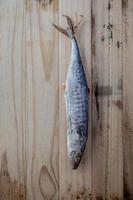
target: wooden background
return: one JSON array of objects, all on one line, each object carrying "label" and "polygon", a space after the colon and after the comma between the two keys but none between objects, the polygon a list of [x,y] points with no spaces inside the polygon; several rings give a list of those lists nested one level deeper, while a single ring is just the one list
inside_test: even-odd
[{"label": "wooden background", "polygon": [[[133,199],[133,0],[53,0],[51,4],[43,5],[44,1],[28,0],[0,0],[0,165],[0,200],[59,200],[80,199],[84,200],[88,199],[105,200]],[[62,14],[66,14],[70,16],[75,23],[80,19],[79,15],[83,15],[84,21],[77,34],[77,37],[81,52],[89,87],[92,91],[93,86],[96,79],[98,80],[98,88],[99,120],[98,120],[94,102],[92,96],[90,106],[91,110],[90,117],[90,123],[88,143],[81,163],[78,169],[73,171],[70,166],[67,155],[66,134],[66,121],[64,95],[62,88],[62,84],[65,80],[70,57],[70,41],[65,37],[52,28],[51,21],[65,27],[66,24]]]}]

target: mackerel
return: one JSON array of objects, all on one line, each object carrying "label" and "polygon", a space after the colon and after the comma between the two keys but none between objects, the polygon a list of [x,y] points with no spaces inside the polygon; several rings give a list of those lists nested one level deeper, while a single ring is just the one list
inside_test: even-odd
[{"label": "mackerel", "polygon": [[79,49],[76,38],[75,37],[75,30],[71,19],[67,16],[65,16],[67,20],[69,26],[66,30],[54,24],[53,24],[56,29],[67,36],[71,41],[71,59],[70,64],[68,68],[66,83],[64,96],[65,96],[66,107],[67,123],[68,124],[67,135],[68,154],[70,161],[71,165],[73,169],[77,169],[80,163],[86,144],[88,136],[88,116],[89,92],[88,88],[85,74],[81,58]]}]

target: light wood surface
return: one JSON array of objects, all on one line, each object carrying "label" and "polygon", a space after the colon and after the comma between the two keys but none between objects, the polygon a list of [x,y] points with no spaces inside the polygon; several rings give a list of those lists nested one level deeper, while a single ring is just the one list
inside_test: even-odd
[{"label": "light wood surface", "polygon": [[[91,199],[102,200],[133,199],[133,104],[133,97],[132,84],[133,72],[132,68],[133,50],[133,0],[61,0],[0,0],[0,7],[0,112],[0,200],[73,200],[80,199],[84,200]],[[89,134],[87,145],[79,168],[75,171],[71,169],[67,154],[67,129],[65,108],[64,93],[62,86],[66,79],[67,71],[70,60],[70,40],[66,37],[55,30],[52,26],[51,21],[65,28],[67,26],[66,21],[62,14],[69,15],[75,24],[81,19],[80,15],[83,15],[83,22],[76,35],[80,50],[85,70],[91,97],[90,101]],[[99,119],[96,107],[96,102],[93,93],[94,86],[96,81],[98,82],[97,97],[99,108]]]},{"label": "light wood surface", "polygon": [[[91,139],[91,135],[89,134],[88,144],[85,152],[84,157],[77,171],[72,170],[67,156],[67,143],[66,138],[67,140],[66,115],[65,110],[64,91],[60,89],[59,94],[59,106],[60,140],[60,160],[59,164],[60,182],[60,198],[67,199],[76,199],[79,195],[82,198],[88,198],[91,188],[91,147],[90,143]],[[79,29],[77,36],[78,42],[80,46],[81,56],[85,59],[83,59],[85,67],[86,72],[89,76],[88,77],[88,84],[89,82],[89,78],[91,70],[91,32],[91,25],[90,20],[91,6],[90,1],[83,0],[83,1],[77,0],[59,1],[59,2],[59,24],[64,27],[67,25],[65,18],[62,17],[62,14],[64,14],[72,17],[73,22],[76,23],[76,17],[79,22],[80,19],[80,15],[83,15],[84,22]],[[59,34],[59,85],[61,85],[64,81],[65,83],[67,71],[70,60],[70,40],[63,35]]]}]

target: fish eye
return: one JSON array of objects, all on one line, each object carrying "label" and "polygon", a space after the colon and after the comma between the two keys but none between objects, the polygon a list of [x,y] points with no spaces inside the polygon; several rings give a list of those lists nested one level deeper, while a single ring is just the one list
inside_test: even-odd
[{"label": "fish eye", "polygon": [[76,160],[79,161],[81,157],[80,153],[77,153],[76,156]]},{"label": "fish eye", "polygon": [[72,151],[71,154],[71,158],[70,159],[72,167],[72,169],[77,169],[77,168],[79,165],[81,158],[81,153],[76,151]]}]

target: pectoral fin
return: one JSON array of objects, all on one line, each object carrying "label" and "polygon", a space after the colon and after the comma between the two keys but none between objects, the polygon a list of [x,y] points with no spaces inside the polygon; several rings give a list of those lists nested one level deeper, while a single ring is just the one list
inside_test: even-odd
[{"label": "pectoral fin", "polygon": [[62,88],[65,92],[66,86],[66,84],[64,82],[62,85]]}]

